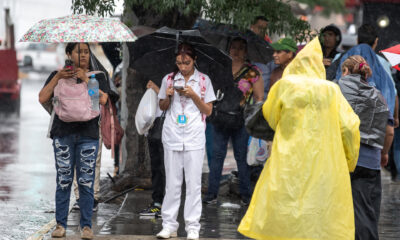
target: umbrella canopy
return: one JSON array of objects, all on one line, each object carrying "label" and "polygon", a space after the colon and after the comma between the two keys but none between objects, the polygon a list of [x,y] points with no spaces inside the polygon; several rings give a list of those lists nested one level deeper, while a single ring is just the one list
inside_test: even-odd
[{"label": "umbrella canopy", "polygon": [[104,18],[86,15],[72,15],[68,16],[51,19],[45,19],[40,21],[31,28],[29,30],[20,40],[20,42],[36,42],[53,43],[76,42],[131,42],[136,40],[135,36],[129,28],[118,19],[114,18]]},{"label": "umbrella canopy", "polygon": [[201,35],[198,30],[177,30],[163,27],[150,34],[145,35],[139,38],[133,45],[131,52],[134,58],[132,67],[160,86],[163,77],[175,69],[175,55],[179,43],[184,42],[192,44],[197,54],[196,65],[198,70],[208,75],[213,83],[214,89],[218,89],[232,82],[232,62],[230,56],[225,53],[216,47],[207,42]]},{"label": "umbrella canopy", "polygon": [[399,44],[392,47],[382,50],[381,51],[382,53],[390,63],[393,67],[400,71],[400,67],[398,65],[400,62],[400,44]]},{"label": "umbrella canopy", "polygon": [[225,24],[213,24],[210,22],[202,19],[198,19],[195,24],[194,28],[199,30],[201,34],[206,40],[224,51],[228,51],[229,45],[231,40],[236,37],[240,37],[247,40],[248,53],[247,54],[248,59],[252,61],[252,62],[267,63],[273,60],[273,50],[269,43],[259,36],[253,32],[249,30],[243,31],[237,30],[234,26]]}]

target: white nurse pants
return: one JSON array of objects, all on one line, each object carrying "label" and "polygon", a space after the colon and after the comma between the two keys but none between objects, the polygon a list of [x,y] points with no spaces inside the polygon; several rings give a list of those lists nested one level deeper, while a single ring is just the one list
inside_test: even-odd
[{"label": "white nurse pants", "polygon": [[179,226],[177,219],[181,198],[181,192],[183,177],[185,177],[186,189],[186,196],[184,208],[184,213],[185,227],[186,231],[193,230],[200,231],[200,219],[202,210],[201,191],[201,183],[202,169],[205,151],[204,149],[187,151],[174,151],[164,147],[164,160],[166,180],[166,185],[165,194],[162,206],[162,217],[163,221],[162,226],[172,231],[176,231]]}]

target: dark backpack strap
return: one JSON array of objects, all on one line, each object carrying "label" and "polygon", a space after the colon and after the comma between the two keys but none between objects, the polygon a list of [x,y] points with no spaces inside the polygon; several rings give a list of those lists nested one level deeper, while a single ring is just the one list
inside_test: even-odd
[{"label": "dark backpack strap", "polygon": [[340,63],[342,58],[347,52],[347,51],[345,52],[340,54],[340,57],[333,62],[331,64],[326,70],[326,79],[331,81],[335,80],[336,76],[337,68],[340,67]]}]

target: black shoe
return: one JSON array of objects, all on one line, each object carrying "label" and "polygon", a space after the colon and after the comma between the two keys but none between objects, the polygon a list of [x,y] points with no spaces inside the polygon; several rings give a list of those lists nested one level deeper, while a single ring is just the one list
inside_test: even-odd
[{"label": "black shoe", "polygon": [[97,212],[98,210],[98,202],[95,198],[93,208],[93,212]]},{"label": "black shoe", "polygon": [[156,206],[153,204],[152,204],[147,208],[145,209],[140,212],[140,216],[153,216],[158,217],[158,215],[161,216],[161,208],[157,206]]},{"label": "black shoe", "polygon": [[208,205],[212,204],[216,204],[217,202],[217,197],[211,196],[207,196],[203,199],[203,203]]}]

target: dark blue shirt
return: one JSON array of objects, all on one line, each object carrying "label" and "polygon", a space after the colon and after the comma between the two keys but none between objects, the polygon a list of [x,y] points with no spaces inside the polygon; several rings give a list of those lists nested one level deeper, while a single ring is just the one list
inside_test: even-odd
[{"label": "dark blue shirt", "polygon": [[[366,168],[376,170],[380,170],[381,154],[381,149],[379,148],[374,147],[361,143],[360,145],[359,156],[357,164],[357,166],[365,167]],[[389,111],[389,114],[388,125],[392,126],[394,125],[394,121],[393,116],[392,117]]]}]

